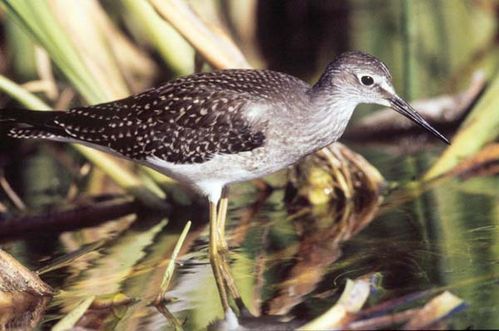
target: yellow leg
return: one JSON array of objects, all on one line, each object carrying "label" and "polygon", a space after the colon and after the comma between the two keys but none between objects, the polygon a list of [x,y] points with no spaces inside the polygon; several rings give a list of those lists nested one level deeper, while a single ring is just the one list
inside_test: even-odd
[{"label": "yellow leg", "polygon": [[230,271],[230,266],[228,262],[227,256],[229,252],[227,243],[225,239],[225,227],[227,212],[228,204],[227,189],[224,189],[221,200],[220,199],[217,214],[217,225],[219,237],[218,240],[218,246],[221,259],[220,270],[221,274],[230,293],[233,299],[240,300],[241,297]]},{"label": "yellow leg", "polygon": [[227,242],[225,238],[225,226],[227,214],[228,203],[228,199],[225,195],[220,199],[218,211],[217,225],[219,232],[220,245],[220,249],[224,251],[223,253],[227,252],[228,250],[228,246]]},{"label": "yellow leg", "polygon": [[225,285],[225,275],[222,274],[222,268],[225,263],[224,259],[222,259],[219,253],[219,249],[218,245],[219,241],[219,235],[217,225],[218,218],[217,217],[217,203],[210,202],[210,213],[209,236],[209,256],[214,276],[220,297],[224,313],[228,311],[229,307],[227,295]]}]

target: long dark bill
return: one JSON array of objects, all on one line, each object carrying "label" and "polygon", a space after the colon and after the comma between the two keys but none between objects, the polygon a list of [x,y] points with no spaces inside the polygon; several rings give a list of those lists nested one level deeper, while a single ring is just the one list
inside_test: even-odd
[{"label": "long dark bill", "polygon": [[446,137],[445,137],[439,132],[434,128],[425,120],[405,101],[398,96],[394,96],[389,99],[389,101],[393,109],[414,122],[434,135],[444,142],[450,145],[450,143]]}]

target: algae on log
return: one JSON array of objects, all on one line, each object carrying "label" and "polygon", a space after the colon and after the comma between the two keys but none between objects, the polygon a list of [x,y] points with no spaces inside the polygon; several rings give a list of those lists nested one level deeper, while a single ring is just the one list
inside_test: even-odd
[{"label": "algae on log", "polygon": [[[348,200],[365,193],[378,195],[384,183],[384,179],[377,169],[360,155],[352,151],[342,144],[337,142],[326,147],[307,157],[301,162],[292,168],[290,175],[290,180],[288,188],[288,193],[293,187],[296,191],[296,197],[303,198],[313,205],[331,202],[338,202],[338,199],[344,199]],[[294,196],[290,192],[287,197]]]}]

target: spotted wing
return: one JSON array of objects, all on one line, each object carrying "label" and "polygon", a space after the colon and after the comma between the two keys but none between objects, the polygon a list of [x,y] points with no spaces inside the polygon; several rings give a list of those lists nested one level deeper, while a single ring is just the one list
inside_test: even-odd
[{"label": "spotted wing", "polygon": [[145,159],[149,157],[157,157],[173,163],[182,164],[205,162],[217,154],[233,154],[251,150],[263,145],[265,138],[263,132],[264,123],[249,123],[244,116],[244,109],[251,106],[255,99],[246,94],[224,89],[217,85],[196,84],[189,81],[170,83],[158,89],[152,89],[135,96],[109,103],[83,108],[75,108],[58,116],[55,121],[68,135],[76,140],[104,146],[133,159]]}]

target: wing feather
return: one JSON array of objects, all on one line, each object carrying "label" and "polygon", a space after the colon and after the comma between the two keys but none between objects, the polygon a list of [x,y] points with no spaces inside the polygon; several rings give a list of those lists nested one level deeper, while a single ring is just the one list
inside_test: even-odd
[{"label": "wing feather", "polygon": [[[159,88],[151,89],[140,94],[113,102],[88,107],[74,108],[58,116],[54,121],[71,137],[77,140],[103,145],[130,158],[137,159],[145,159],[149,157],[158,157],[173,163],[200,163],[208,160],[217,154],[232,154],[250,150],[264,145],[265,137],[263,132],[264,124],[256,125],[254,121],[250,123],[244,116],[245,109],[259,98],[251,94],[226,88],[218,82],[211,81],[202,75],[195,75],[173,81]],[[196,76],[200,82],[195,81]]]}]

